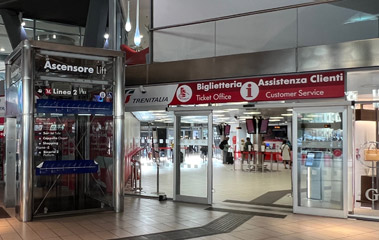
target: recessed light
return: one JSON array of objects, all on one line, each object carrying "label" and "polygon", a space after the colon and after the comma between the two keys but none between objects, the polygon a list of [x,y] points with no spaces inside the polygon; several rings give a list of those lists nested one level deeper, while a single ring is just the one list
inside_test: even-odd
[{"label": "recessed light", "polygon": [[270,119],[283,119],[285,117],[278,116],[276,117],[270,117]]},{"label": "recessed light", "polygon": [[252,115],[257,114],[261,114],[261,112],[245,112],[242,114],[247,114]]}]

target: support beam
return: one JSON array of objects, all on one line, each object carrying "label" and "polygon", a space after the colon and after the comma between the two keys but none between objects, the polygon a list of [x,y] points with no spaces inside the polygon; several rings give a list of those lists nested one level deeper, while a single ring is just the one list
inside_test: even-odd
[{"label": "support beam", "polygon": [[0,13],[2,17],[6,30],[8,36],[13,50],[14,49],[15,49],[19,43],[23,40],[21,34],[21,24],[20,20],[18,16],[18,13],[10,10],[4,9],[0,9]]},{"label": "support beam", "polygon": [[104,35],[106,28],[108,17],[108,13],[109,5],[107,0],[90,0],[88,12],[84,39],[83,46],[87,47],[91,47],[102,48],[104,44]]}]

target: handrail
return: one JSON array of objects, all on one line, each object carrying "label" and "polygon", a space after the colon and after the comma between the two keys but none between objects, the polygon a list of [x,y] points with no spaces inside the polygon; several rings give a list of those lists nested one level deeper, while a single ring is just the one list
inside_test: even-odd
[{"label": "handrail", "polygon": [[181,27],[186,26],[199,24],[224,20],[254,15],[266,13],[279,11],[297,8],[304,7],[312,6],[316,5],[329,3],[343,1],[341,0],[320,0],[322,1],[305,3],[290,5],[281,7],[252,11],[243,13],[235,14],[219,17],[212,18],[196,21],[185,23],[169,25],[164,26],[160,27],[150,28],[149,31],[156,31],[166,29]]},{"label": "handrail", "polygon": [[129,152],[125,155],[126,159],[128,157],[132,157],[136,154],[140,152],[140,151],[144,149],[145,148],[140,147],[136,147],[138,148],[135,148]]}]

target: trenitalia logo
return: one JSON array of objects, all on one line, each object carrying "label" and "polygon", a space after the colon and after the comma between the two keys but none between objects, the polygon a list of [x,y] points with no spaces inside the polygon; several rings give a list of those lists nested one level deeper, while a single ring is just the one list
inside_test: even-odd
[{"label": "trenitalia logo", "polygon": [[125,104],[127,104],[130,100],[131,97],[135,91],[135,89],[129,89],[125,90]]}]

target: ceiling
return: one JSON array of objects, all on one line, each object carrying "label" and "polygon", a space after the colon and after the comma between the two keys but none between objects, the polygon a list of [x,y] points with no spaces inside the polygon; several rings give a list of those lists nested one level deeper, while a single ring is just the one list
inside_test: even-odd
[{"label": "ceiling", "polygon": [[[270,118],[270,123],[275,125],[276,124],[285,124],[291,120],[292,116],[292,109],[282,108],[264,108],[252,110],[243,108],[234,107],[230,104],[230,108],[226,108],[222,110],[214,110],[213,113],[214,123],[216,124],[220,123],[237,124],[241,122],[245,122],[245,119],[250,118],[257,117]],[[151,122],[167,124],[172,124],[174,121],[174,113],[161,110],[152,110],[150,111],[139,111],[133,112],[134,116],[141,122]],[[206,117],[200,116],[190,116],[186,117],[183,117],[182,122],[185,123],[207,123],[208,121]]]},{"label": "ceiling", "polygon": [[28,18],[49,21],[67,24],[84,27],[86,25],[87,15],[90,0],[26,0],[0,0],[0,9],[5,9],[12,10],[16,12],[22,12],[24,18]]}]

